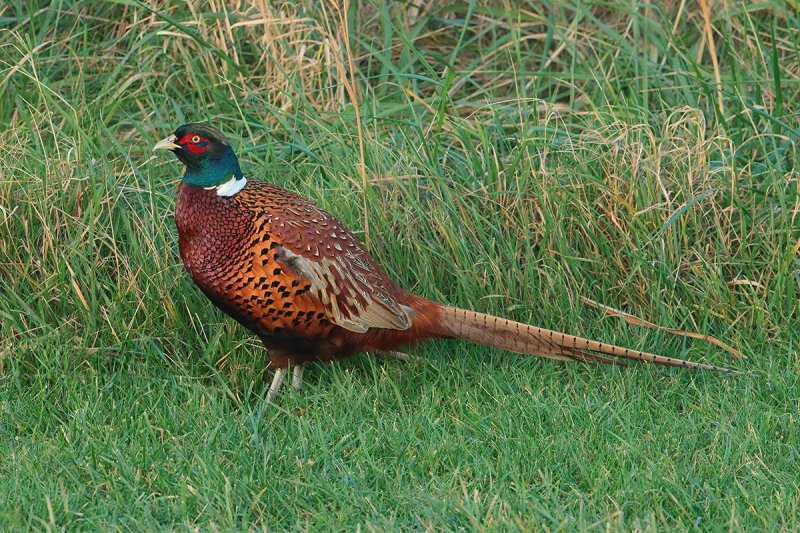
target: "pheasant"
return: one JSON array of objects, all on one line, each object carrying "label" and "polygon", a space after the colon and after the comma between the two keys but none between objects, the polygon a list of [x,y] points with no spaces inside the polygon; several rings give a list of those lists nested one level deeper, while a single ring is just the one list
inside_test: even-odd
[{"label": "pheasant", "polygon": [[331,215],[300,195],[262,180],[247,180],[228,139],[217,129],[202,123],[185,124],[154,146],[153,150],[171,150],[186,167],[178,190],[175,214],[181,259],[192,280],[215,305],[257,335],[270,352],[270,366],[276,370],[267,398],[271,400],[280,388],[289,367],[293,367],[292,385],[299,389],[304,363],[344,358],[360,352],[392,352],[404,346],[431,338],[457,338],[514,352],[565,361],[591,361],[622,365],[621,359],[637,360],[666,366],[734,373],[733,370],[654,354],[594,341],[469,310],[442,305],[404,290],[383,272],[353,233]]}]

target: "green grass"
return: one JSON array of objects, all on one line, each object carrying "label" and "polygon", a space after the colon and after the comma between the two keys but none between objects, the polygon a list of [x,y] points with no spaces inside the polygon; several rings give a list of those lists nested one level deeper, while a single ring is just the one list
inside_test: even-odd
[{"label": "green grass", "polygon": [[[11,0],[0,6],[0,472],[0,529],[441,529],[790,530],[800,528],[800,175],[798,171],[800,22],[794,2],[714,3],[705,18],[700,3],[468,2],[442,7],[430,1],[415,19],[401,7],[367,2],[343,13],[329,3],[277,2],[235,9],[220,0],[192,7],[170,0],[151,10],[129,0],[29,2]],[[749,371],[739,378],[638,366],[625,369],[544,361],[455,342],[426,343],[411,364],[359,356],[340,364],[311,366],[303,392],[286,391],[273,406],[265,403],[267,354],[249,334],[214,308],[183,274],[172,216],[179,163],[151,155],[150,146],[184,121],[209,120],[235,138],[246,171],[310,196],[360,234],[389,274],[425,297],[603,340]],[[582,304],[581,295],[665,326],[711,333],[749,356],[740,362],[709,344],[633,327]],[[359,132],[363,138],[365,169],[360,169]]]}]

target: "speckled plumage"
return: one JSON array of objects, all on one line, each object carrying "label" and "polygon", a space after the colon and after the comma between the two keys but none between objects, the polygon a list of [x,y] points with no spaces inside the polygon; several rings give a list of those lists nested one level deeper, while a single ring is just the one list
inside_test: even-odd
[{"label": "speckled plumage", "polygon": [[[309,360],[343,357],[365,349],[388,350],[411,341],[413,320],[427,322],[408,305],[420,305],[424,300],[402,290],[380,270],[355,236],[334,218],[297,194],[265,182],[252,180],[233,197],[218,196],[214,191],[181,183],[179,188],[175,218],[179,233],[179,246],[184,265],[194,281],[216,305],[257,334],[272,352],[272,366],[280,367]],[[323,272],[323,288],[314,287],[313,276],[298,260],[332,265]],[[364,317],[371,308],[379,308],[366,323]]]},{"label": "speckled plumage", "polygon": [[[671,358],[598,342],[463,309],[446,306],[409,293],[386,276],[355,236],[332,216],[294,192],[257,180],[245,181],[229,142],[219,131],[207,125],[186,124],[153,148],[173,150],[187,168],[178,191],[175,220],[178,228],[181,257],[194,282],[221,309],[258,335],[270,352],[270,366],[280,369],[314,360],[338,359],[363,351],[389,351],[428,338],[459,338],[508,350],[558,360],[581,360],[620,364],[619,358],[643,361],[666,366],[733,372],[728,369]],[[277,391],[283,376],[279,369],[271,394]]]}]

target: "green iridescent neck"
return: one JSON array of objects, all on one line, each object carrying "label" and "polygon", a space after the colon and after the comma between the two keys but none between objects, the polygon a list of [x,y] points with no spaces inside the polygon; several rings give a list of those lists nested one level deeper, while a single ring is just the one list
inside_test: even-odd
[{"label": "green iridescent neck", "polygon": [[182,181],[190,185],[200,187],[215,187],[227,182],[233,177],[237,179],[244,177],[239,165],[238,159],[232,150],[228,148],[219,158],[200,161],[187,166]]}]

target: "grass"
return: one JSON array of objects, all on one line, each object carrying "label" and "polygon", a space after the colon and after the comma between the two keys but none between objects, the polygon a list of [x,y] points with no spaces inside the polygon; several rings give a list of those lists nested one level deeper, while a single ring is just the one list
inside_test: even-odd
[{"label": "grass", "polygon": [[[467,2],[443,6],[427,0],[418,14],[368,1],[344,10],[328,2],[226,3],[56,1],[43,3],[12,0],[0,6],[0,432],[0,529],[441,529],[788,530],[800,528],[800,257],[800,175],[797,168],[800,23],[794,3],[705,3]],[[217,311],[188,280],[178,258],[172,212],[180,169],[176,161],[151,156],[150,147],[183,121],[209,120],[235,138],[247,174],[261,176],[313,198],[361,235],[384,268],[408,288],[434,299],[615,343],[748,370],[741,378],[638,366],[625,369],[542,361],[456,342],[425,344],[412,364],[360,356],[336,365],[312,366],[302,393],[287,392],[272,406],[262,400],[270,379],[266,354],[247,332]],[[581,303],[581,295],[665,326],[711,333],[749,356],[738,362],[712,345],[629,326]]]}]

